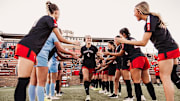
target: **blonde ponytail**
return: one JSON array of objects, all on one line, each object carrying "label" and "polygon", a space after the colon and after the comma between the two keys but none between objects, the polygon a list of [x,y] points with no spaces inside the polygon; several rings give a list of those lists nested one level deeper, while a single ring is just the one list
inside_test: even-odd
[{"label": "blonde ponytail", "polygon": [[159,18],[160,24],[161,29],[162,28],[166,28],[166,24],[163,22],[162,18],[159,13],[150,12],[150,14]]},{"label": "blonde ponytail", "polygon": [[144,2],[141,2],[135,6],[136,8],[141,14],[146,15],[150,15],[150,14],[159,18],[160,24],[161,29],[162,28],[166,28],[166,26],[161,17],[160,14],[152,12],[149,11],[149,6],[147,2],[143,1]]}]

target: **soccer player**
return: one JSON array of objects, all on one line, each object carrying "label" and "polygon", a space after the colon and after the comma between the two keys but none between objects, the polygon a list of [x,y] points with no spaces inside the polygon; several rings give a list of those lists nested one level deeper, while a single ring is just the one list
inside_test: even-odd
[{"label": "soccer player", "polygon": [[[109,97],[114,98],[118,98],[117,88],[118,89],[119,87],[119,93],[120,91],[121,85],[119,81],[121,74],[123,77],[124,81],[125,81],[128,94],[127,98],[126,96],[124,100],[133,100],[132,91],[131,83],[130,81],[131,79],[129,69],[130,71],[128,63],[129,60],[127,52],[126,55],[124,52],[123,54],[124,55],[120,56],[117,55],[121,54],[123,53],[120,53],[120,51],[122,47],[122,45],[118,42],[115,40],[114,41],[117,47],[115,53],[111,53],[112,56],[115,56],[111,58],[106,59],[109,60],[113,60],[115,59],[117,63],[115,78],[114,82],[115,88],[114,94],[111,96]],[[114,38],[118,38],[121,36],[117,36]],[[110,54],[108,53],[104,52],[104,54]],[[118,84],[119,82],[119,86],[118,88]]]},{"label": "soccer player", "polygon": [[56,5],[49,2],[47,2],[46,6],[47,4],[48,15],[46,15],[40,18],[34,25],[28,34],[21,40],[19,42],[16,47],[15,56],[16,59],[20,59],[18,61],[18,82],[15,91],[14,96],[14,100],[17,101],[25,101],[26,99],[26,88],[29,82],[31,73],[33,68],[33,65],[35,65],[36,59],[37,54],[38,54],[49,36],[52,31],[54,32],[58,39],[58,40],[66,43],[79,45],[79,42],[71,42],[62,37],[62,36],[59,32],[59,28],[58,30],[56,21],[58,20],[60,14],[59,13],[59,9]]},{"label": "soccer player", "polygon": [[56,82],[56,89],[55,87],[56,92],[56,96],[62,96],[63,92],[61,90],[61,82],[64,68],[63,66],[63,62],[61,60],[58,65],[58,74]]},{"label": "soccer player", "polygon": [[[152,98],[152,100],[156,100],[156,97],[153,85],[152,84],[149,77],[150,76],[149,73],[149,69],[150,67],[149,62],[145,56],[141,51],[140,47],[132,45],[126,44],[122,44],[122,48],[119,55],[120,56],[122,55],[121,52],[123,53],[125,52],[127,53],[129,57],[131,62],[130,66],[130,70],[132,78],[133,81],[135,86],[135,90],[136,96],[138,101],[141,101],[141,97],[142,93],[141,86],[140,87],[141,77],[143,82],[143,83],[147,85],[146,86],[150,95]],[[134,38],[130,37],[130,34],[128,29],[126,28],[122,28],[120,31],[120,35],[128,40],[132,41],[135,40]],[[121,38],[115,38],[116,41]]]},{"label": "soccer player", "polygon": [[[44,87],[46,82],[48,71],[48,60],[50,59],[49,56],[51,52],[52,49],[53,51],[54,46],[56,46],[58,51],[63,52],[69,54],[70,54],[74,57],[77,58],[76,54],[65,50],[61,45],[55,34],[52,32],[45,44],[39,53],[37,57],[38,64],[37,64],[35,68],[33,68],[33,73],[32,71],[31,78],[29,88],[29,95],[30,101],[34,101],[35,97],[35,89],[37,85],[37,95],[38,101],[44,101]],[[53,85],[52,86],[53,88]]]},{"label": "soccer player", "polygon": [[174,99],[174,87],[172,83],[172,80],[175,85],[176,85],[179,90],[180,88],[180,79],[177,75],[176,73],[177,63],[177,59],[180,55],[179,47],[178,46],[174,39],[172,37],[168,29],[163,21],[162,22],[161,16],[156,13],[150,12],[149,10],[149,6],[147,2],[140,2],[135,6],[134,13],[138,21],[144,20],[146,23],[144,27],[145,32],[142,40],[138,41],[130,41],[123,38],[120,39],[119,42],[133,45],[140,46],[146,46],[146,45],[150,39],[158,51],[158,61],[160,73],[160,77],[162,81],[165,93],[166,99],[168,101],[173,101]]},{"label": "soccer player", "polygon": [[81,49],[81,55],[78,57],[82,57],[83,55],[83,59],[82,70],[83,74],[84,86],[86,94],[87,95],[85,101],[87,101],[91,100],[89,93],[89,88],[91,80],[93,73],[95,70],[96,63],[95,58],[95,56],[98,56],[98,50],[96,46],[92,45],[92,39],[90,35],[86,35],[85,38],[86,45],[84,45]]},{"label": "soccer player", "polygon": [[[115,75],[117,62],[115,61],[114,61],[108,65],[108,80],[109,86],[107,85],[108,88],[110,88],[110,91],[108,96],[112,96],[114,91],[114,84],[113,80],[114,82],[114,77]],[[114,53],[116,48],[116,47],[113,41],[109,41],[108,44],[108,52]],[[112,57],[110,54],[109,57]],[[118,82],[119,84],[119,79]]]}]

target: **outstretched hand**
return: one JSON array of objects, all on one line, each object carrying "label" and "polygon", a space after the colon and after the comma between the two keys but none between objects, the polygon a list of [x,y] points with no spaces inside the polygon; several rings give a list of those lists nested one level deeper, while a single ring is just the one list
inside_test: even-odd
[{"label": "outstretched hand", "polygon": [[78,41],[74,41],[74,43],[72,44],[79,46],[80,46],[80,42]]},{"label": "outstretched hand", "polygon": [[125,42],[128,40],[123,37],[119,38],[115,38],[116,41],[120,43],[127,43]]},{"label": "outstretched hand", "polygon": [[109,55],[109,52],[107,51],[102,53],[105,55]]},{"label": "outstretched hand", "polygon": [[74,53],[73,52],[72,56],[74,59],[78,59],[79,57]]}]

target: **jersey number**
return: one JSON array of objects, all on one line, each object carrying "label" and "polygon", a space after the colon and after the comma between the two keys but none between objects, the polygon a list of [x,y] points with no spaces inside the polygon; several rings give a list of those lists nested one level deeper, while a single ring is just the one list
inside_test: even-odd
[{"label": "jersey number", "polygon": [[88,52],[87,57],[90,57],[90,54]]}]

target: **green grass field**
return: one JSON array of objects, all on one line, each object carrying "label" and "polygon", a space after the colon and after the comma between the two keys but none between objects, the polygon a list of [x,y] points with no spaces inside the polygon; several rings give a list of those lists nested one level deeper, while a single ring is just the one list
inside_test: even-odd
[{"label": "green grass field", "polygon": [[[62,88],[62,90],[64,93],[62,97],[60,97],[60,100],[54,100],[57,101],[84,101],[85,97],[85,93],[84,88],[83,86],[70,86],[72,87]],[[107,97],[107,95],[97,93],[99,92],[97,91],[90,90],[90,93],[92,101],[122,101],[125,96],[127,95],[126,90],[126,88],[123,84],[122,89],[122,96],[117,99],[111,99]],[[15,88],[0,88],[0,101],[13,101],[14,89]],[[163,88],[162,86],[158,86],[154,85],[158,101],[165,101],[165,97],[164,93]],[[147,100],[147,101],[151,101],[151,99],[146,89],[146,86],[142,86],[143,93]],[[180,92],[179,90],[175,88],[175,101],[180,101]],[[135,95],[134,92],[134,88],[133,91],[133,95]],[[28,99],[28,95],[27,97],[27,101],[29,101]]]}]

